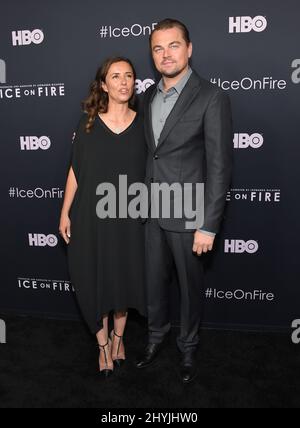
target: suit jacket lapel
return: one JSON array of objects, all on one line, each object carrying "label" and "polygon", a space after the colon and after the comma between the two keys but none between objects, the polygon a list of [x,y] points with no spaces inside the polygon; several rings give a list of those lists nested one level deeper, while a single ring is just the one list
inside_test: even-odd
[{"label": "suit jacket lapel", "polygon": [[[171,131],[180,119],[184,113],[188,108],[198,94],[201,87],[200,79],[194,71],[180,95],[174,107],[166,121],[165,125],[161,134],[158,145],[155,149],[159,149],[166,139]],[[153,136],[152,124],[151,122],[151,131]]]}]

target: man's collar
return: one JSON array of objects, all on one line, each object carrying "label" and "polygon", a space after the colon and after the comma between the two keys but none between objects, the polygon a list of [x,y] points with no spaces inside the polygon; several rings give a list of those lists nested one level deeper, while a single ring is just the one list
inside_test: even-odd
[{"label": "man's collar", "polygon": [[[175,86],[170,88],[170,90],[173,89],[180,95],[185,86],[193,72],[193,71],[190,66],[187,71],[186,73]],[[161,79],[157,86],[158,91],[163,92],[164,92],[164,88],[163,79]]]}]

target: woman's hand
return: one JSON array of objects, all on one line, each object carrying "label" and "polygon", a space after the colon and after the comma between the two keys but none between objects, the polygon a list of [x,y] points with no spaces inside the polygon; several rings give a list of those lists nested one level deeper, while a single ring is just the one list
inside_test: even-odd
[{"label": "woman's hand", "polygon": [[62,237],[67,244],[69,244],[71,236],[71,222],[69,216],[65,214],[62,214],[60,219],[59,232]]}]

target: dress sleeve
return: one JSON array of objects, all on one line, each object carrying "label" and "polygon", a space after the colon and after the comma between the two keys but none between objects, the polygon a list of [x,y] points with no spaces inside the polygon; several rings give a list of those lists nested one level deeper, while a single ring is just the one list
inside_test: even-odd
[{"label": "dress sleeve", "polygon": [[77,129],[75,133],[74,134],[71,153],[71,160],[70,165],[72,168],[74,172],[76,179],[77,183],[78,183],[80,175],[81,166],[82,164],[83,154],[85,130],[86,119],[87,115],[85,113],[81,118],[77,127]]}]

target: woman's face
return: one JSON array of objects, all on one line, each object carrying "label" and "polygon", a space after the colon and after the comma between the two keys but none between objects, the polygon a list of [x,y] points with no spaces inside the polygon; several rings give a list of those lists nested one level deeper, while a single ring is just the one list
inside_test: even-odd
[{"label": "woman's face", "polygon": [[111,65],[108,72],[105,83],[102,83],[102,87],[104,91],[108,93],[109,97],[109,101],[113,101],[119,104],[123,104],[128,103],[133,94],[135,85],[134,74],[132,69],[130,65],[126,62],[119,62]]}]

